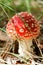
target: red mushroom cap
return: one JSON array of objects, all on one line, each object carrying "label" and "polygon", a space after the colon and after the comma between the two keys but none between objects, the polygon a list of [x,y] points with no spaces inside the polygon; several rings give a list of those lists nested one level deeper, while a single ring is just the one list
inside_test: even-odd
[{"label": "red mushroom cap", "polygon": [[8,23],[6,29],[7,33],[12,37],[14,38],[15,36],[22,39],[28,39],[32,38],[32,39],[37,37],[39,35],[40,27],[38,22],[34,17],[32,14],[28,14],[27,12],[21,12],[21,13],[14,15]]},{"label": "red mushroom cap", "polygon": [[16,36],[17,36],[15,29],[11,20],[10,20],[7,25],[6,28],[6,32],[10,38],[14,39],[15,40],[16,40]]}]

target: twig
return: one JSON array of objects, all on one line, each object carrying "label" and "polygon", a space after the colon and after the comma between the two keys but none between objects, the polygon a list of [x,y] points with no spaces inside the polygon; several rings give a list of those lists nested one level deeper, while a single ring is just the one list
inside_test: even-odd
[{"label": "twig", "polygon": [[43,58],[43,57],[37,56],[33,54],[29,51],[25,51],[27,50],[23,51],[26,52],[28,55],[29,57],[29,54],[31,58]]},{"label": "twig", "polygon": [[37,43],[39,43],[39,41],[37,40],[34,41],[36,42],[38,49],[39,47],[39,49],[41,56],[43,56],[42,53],[42,52]]},{"label": "twig", "polygon": [[3,51],[0,52],[4,52],[12,55],[18,58],[22,61],[26,63],[30,64],[30,63],[26,61],[27,60],[21,57],[17,54],[9,52]]},{"label": "twig", "polygon": [[0,58],[0,62],[3,62],[7,64],[7,62]]}]

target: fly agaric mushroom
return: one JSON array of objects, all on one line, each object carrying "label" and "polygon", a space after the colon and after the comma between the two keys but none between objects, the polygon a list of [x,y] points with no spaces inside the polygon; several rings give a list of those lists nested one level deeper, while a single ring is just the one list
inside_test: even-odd
[{"label": "fly agaric mushroom", "polygon": [[22,12],[20,13],[19,13],[13,16],[8,23],[6,29],[7,34],[13,39],[15,40],[15,39],[19,40],[19,53],[22,57],[23,56],[26,54],[22,51],[24,50],[28,50],[27,51],[29,50],[32,51],[31,47],[32,45],[32,39],[37,39],[35,38],[39,35],[40,29],[40,27],[38,22],[34,17],[32,14],[28,14],[27,12]]}]

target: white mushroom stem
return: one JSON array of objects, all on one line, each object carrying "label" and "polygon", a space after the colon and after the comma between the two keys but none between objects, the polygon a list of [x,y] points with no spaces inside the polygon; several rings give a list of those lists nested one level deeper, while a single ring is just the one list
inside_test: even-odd
[{"label": "white mushroom stem", "polygon": [[32,39],[30,40],[23,40],[19,41],[19,48],[18,53],[19,51],[20,56],[25,57],[23,56],[27,56],[27,54],[23,51],[27,50],[25,51],[32,51],[32,47],[31,49],[32,43]]}]

